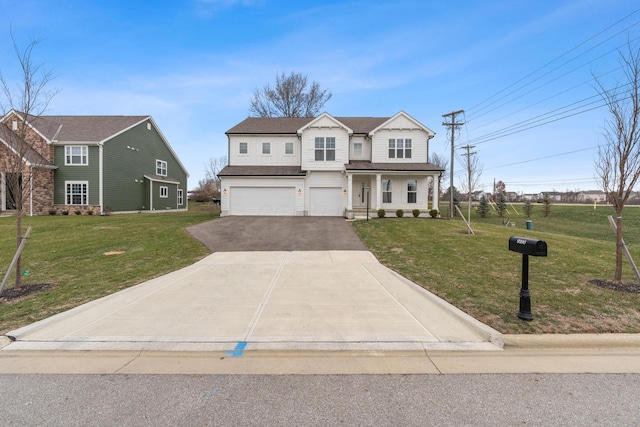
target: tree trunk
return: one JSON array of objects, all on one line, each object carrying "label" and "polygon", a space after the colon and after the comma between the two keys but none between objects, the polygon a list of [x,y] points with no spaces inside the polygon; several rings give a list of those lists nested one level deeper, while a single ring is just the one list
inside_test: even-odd
[{"label": "tree trunk", "polygon": [[[18,248],[22,241],[22,201],[22,190],[21,185],[15,197],[16,199],[16,228],[17,244],[16,248]],[[15,281],[15,287],[17,288],[21,286],[21,269],[22,267],[21,256],[16,260]]]},{"label": "tree trunk", "polygon": [[622,225],[622,207],[616,207],[616,264],[615,268],[614,281],[621,282],[622,278],[622,264],[623,248]]}]

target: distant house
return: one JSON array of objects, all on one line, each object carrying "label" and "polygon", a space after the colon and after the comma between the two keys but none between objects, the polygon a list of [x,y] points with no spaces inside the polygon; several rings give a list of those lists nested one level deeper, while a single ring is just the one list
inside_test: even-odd
[{"label": "distant house", "polygon": [[580,203],[591,203],[595,201],[599,203],[602,202],[606,202],[607,197],[603,191],[597,190],[592,190],[590,191],[582,191],[577,194],[577,201]]},{"label": "distant house", "polygon": [[[23,178],[30,177],[32,185],[31,197],[24,201],[25,213],[32,215],[46,214],[50,211],[78,210],[84,212],[91,210],[95,213],[182,210],[188,209],[186,197],[188,173],[151,116],[52,116],[26,117],[17,111],[11,111],[0,120],[6,130],[17,128],[16,122],[26,119],[28,126],[26,141],[30,148],[27,156],[23,157]],[[3,210],[11,208],[11,197],[6,186],[6,166],[0,162],[2,180],[1,205]],[[16,155],[7,132],[0,132],[0,156]]]},{"label": "distant house", "polygon": [[[221,215],[339,216],[352,217],[363,214],[369,205],[371,210],[385,209],[388,216],[394,216],[398,208],[410,212],[416,209],[425,214],[430,209],[438,209],[438,178],[443,169],[428,162],[429,154],[429,140],[436,134],[403,111],[392,117],[334,117],[326,112],[315,118],[248,118],[226,132],[229,142],[229,164],[219,174],[221,181]],[[433,186],[431,205],[429,203],[429,185]]]}]

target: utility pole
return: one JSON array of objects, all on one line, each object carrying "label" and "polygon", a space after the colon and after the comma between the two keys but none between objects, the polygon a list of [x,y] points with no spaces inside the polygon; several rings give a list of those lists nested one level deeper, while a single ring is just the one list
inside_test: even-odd
[{"label": "utility pole", "polygon": [[468,184],[468,221],[470,225],[471,206],[472,184],[472,170],[471,155],[476,154],[476,152],[470,152],[471,148],[472,149],[476,147],[474,146],[467,145],[461,148],[467,152],[462,155],[467,157]]},{"label": "utility pole", "polygon": [[449,214],[449,218],[453,218],[454,214],[454,194],[453,190],[454,186],[454,156],[455,134],[455,130],[459,127],[465,123],[457,123],[455,120],[456,115],[464,113],[464,110],[459,110],[446,114],[442,115],[442,117],[451,117],[451,122],[443,122],[443,126],[448,126],[451,134],[451,152],[450,175],[450,199]]}]

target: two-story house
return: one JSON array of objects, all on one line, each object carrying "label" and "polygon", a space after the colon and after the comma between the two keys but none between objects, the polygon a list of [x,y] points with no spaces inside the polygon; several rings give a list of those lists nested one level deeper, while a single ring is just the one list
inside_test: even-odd
[{"label": "two-story house", "polygon": [[1,209],[11,209],[11,197],[5,178],[8,171],[3,165],[2,158],[14,155],[20,150],[11,149],[19,139],[13,131],[18,128],[18,123],[26,119],[28,127],[22,146],[27,145],[29,149],[24,152],[22,178],[30,181],[31,190],[28,198],[24,200],[24,212],[28,215],[47,214],[51,211],[62,212],[76,211],[83,212],[91,211],[95,213],[182,210],[187,210],[186,194],[188,173],[151,116],[53,116],[25,117],[19,112],[11,111],[0,120],[4,130],[0,136],[0,173],[2,180]]},{"label": "two-story house", "polygon": [[[438,177],[443,170],[429,162],[429,140],[436,134],[403,111],[392,117],[334,117],[326,112],[315,118],[248,118],[227,131],[229,164],[219,174],[221,181],[221,215],[343,216],[351,219],[368,208],[372,210],[384,209],[390,217],[399,209],[410,211],[417,209],[424,213],[432,209],[438,210]],[[429,187],[433,198],[429,206]]]}]

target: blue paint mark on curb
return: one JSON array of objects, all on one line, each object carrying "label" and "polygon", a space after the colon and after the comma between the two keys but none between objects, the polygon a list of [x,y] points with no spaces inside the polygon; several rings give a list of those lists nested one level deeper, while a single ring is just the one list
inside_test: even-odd
[{"label": "blue paint mark on curb", "polygon": [[233,350],[225,352],[225,355],[233,357],[241,357],[243,356],[243,352],[246,346],[247,346],[247,342],[238,342],[236,346]]}]

